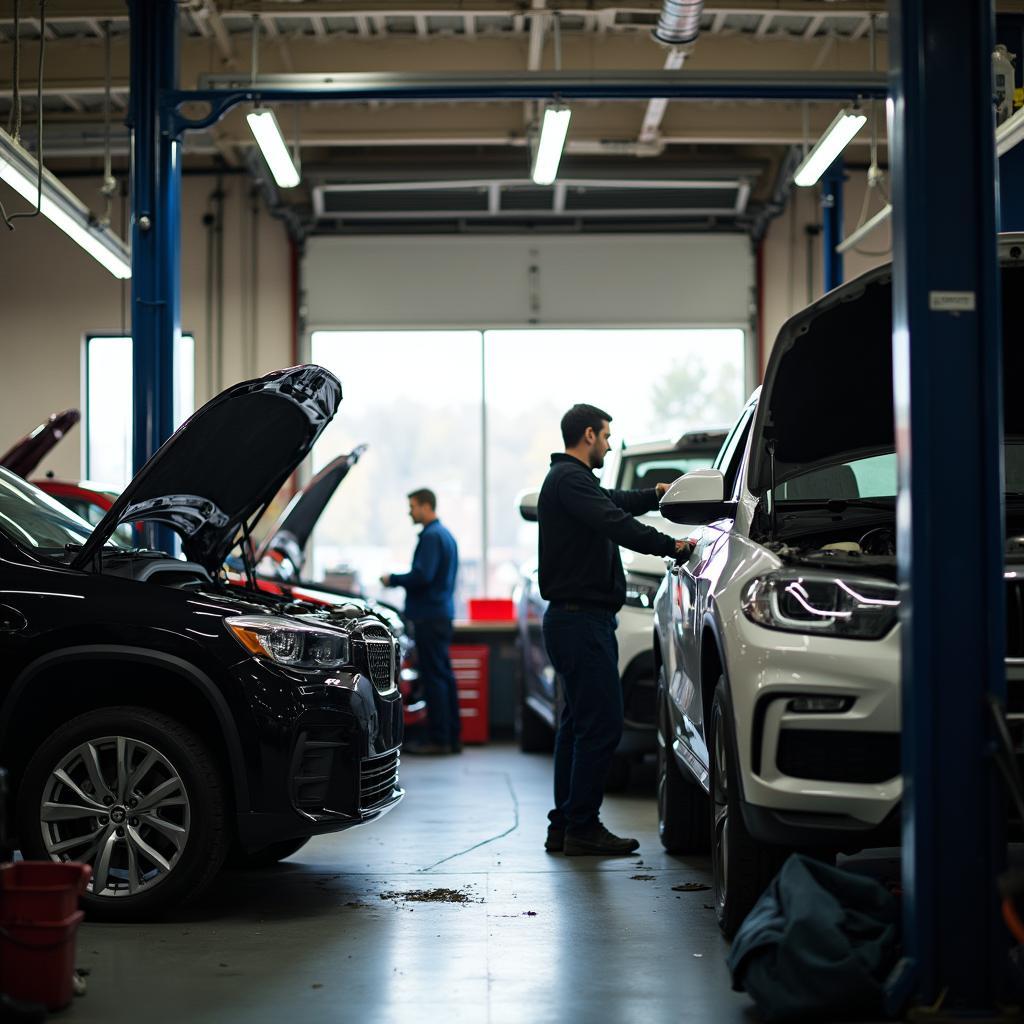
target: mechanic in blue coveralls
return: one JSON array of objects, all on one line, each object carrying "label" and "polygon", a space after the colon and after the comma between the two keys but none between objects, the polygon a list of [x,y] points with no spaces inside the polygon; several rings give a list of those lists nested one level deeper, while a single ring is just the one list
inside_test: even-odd
[{"label": "mechanic in blue coveralls", "polygon": [[411,622],[418,655],[418,665],[428,712],[428,741],[424,743],[406,743],[402,748],[405,753],[439,755],[462,752],[461,733],[456,683],[450,660],[455,587],[458,568],[458,548],[454,537],[436,515],[437,500],[434,491],[424,488],[408,494],[410,519],[422,527],[410,571],[381,576],[381,583],[386,587],[400,587],[406,590],[405,615]]}]

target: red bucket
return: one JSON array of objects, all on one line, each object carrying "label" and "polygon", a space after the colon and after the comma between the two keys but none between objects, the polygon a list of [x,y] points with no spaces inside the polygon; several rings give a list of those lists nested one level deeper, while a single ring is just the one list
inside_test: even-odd
[{"label": "red bucket", "polygon": [[0,866],[0,923],[17,922],[57,922],[65,920],[78,909],[79,896],[85,891],[92,873],[90,866],[77,863],[63,863],[23,861]]},{"label": "red bucket", "polygon": [[0,992],[17,999],[43,1004],[50,1010],[57,1010],[69,1004],[73,997],[73,977],[75,966],[75,935],[84,915],[81,911],[76,911],[63,920],[48,922],[0,922]]}]

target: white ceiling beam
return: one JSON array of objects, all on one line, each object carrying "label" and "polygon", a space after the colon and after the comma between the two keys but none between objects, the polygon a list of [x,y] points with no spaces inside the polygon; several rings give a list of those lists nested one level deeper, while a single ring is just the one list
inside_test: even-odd
[{"label": "white ceiling beam", "polygon": [[387,35],[387,19],[386,15],[376,14],[371,16],[371,20],[374,28],[375,33],[379,36],[383,36]]},{"label": "white ceiling beam", "polygon": [[729,13],[728,11],[718,11],[714,16],[711,28],[711,32],[714,34],[718,34],[722,32],[725,26]]},{"label": "white ceiling beam", "polygon": [[423,39],[427,39],[429,34],[427,16],[424,14],[416,14],[414,17],[415,30],[418,38]]},{"label": "white ceiling beam", "polygon": [[853,40],[857,40],[863,37],[869,32],[871,25],[871,15],[863,16],[857,27],[851,35],[850,38]]},{"label": "white ceiling beam", "polygon": [[775,17],[775,12],[769,12],[762,15],[756,30],[755,35],[759,38],[763,38],[767,33]]},{"label": "white ceiling beam", "polygon": [[314,35],[319,39],[326,39],[327,33],[324,18],[319,15],[310,15],[309,17],[313,30]]},{"label": "white ceiling beam", "polygon": [[527,66],[529,71],[538,71],[541,67],[547,17],[545,10],[546,0],[532,0],[531,9]]},{"label": "white ceiling beam", "polygon": [[358,35],[365,38],[371,35],[368,15],[358,13],[353,16],[356,24]]},{"label": "white ceiling beam", "polygon": [[[642,123],[638,139],[641,144],[647,144],[655,142],[659,138],[661,124],[668,106],[668,100],[664,98],[653,98],[648,102]],[[681,70],[686,57],[686,51],[681,48],[672,48],[667,53],[664,65],[665,70]]]},{"label": "white ceiling beam", "polygon": [[825,19],[825,14],[820,14],[812,17],[803,34],[803,40],[808,41],[813,40],[818,33]]},{"label": "white ceiling beam", "polygon": [[463,14],[463,33],[468,38],[475,38],[476,34],[476,17],[471,14]]}]

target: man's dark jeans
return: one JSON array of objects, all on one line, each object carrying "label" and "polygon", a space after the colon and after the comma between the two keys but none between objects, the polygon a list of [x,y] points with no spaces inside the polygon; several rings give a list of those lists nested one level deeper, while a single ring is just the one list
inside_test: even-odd
[{"label": "man's dark jeans", "polygon": [[449,650],[452,637],[452,624],[449,619],[413,621],[413,632],[417,648],[419,674],[427,706],[428,718],[427,726],[431,743],[443,746],[459,745],[461,733],[456,682],[451,664]]},{"label": "man's dark jeans", "polygon": [[609,765],[623,732],[623,708],[614,613],[597,610],[568,610],[550,606],[544,617],[543,634],[549,657],[564,686],[565,701],[556,738],[554,761],[555,776],[554,787],[555,807],[548,815],[553,825],[583,828],[597,822]]}]

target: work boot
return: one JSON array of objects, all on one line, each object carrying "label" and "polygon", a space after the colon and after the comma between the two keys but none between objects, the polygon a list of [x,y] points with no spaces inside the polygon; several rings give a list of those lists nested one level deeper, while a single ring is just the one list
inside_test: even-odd
[{"label": "work boot", "polygon": [[563,851],[566,856],[590,855],[603,856],[630,855],[639,849],[639,841],[634,838],[625,838],[614,835],[601,822],[583,828],[570,826],[565,832]]},{"label": "work boot", "polygon": [[549,824],[544,845],[544,849],[548,852],[562,852],[564,847],[565,832],[564,826],[552,824]]}]

